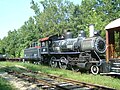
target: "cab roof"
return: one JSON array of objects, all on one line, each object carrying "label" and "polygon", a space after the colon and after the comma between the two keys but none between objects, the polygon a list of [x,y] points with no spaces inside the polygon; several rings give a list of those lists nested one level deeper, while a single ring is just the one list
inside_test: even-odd
[{"label": "cab roof", "polygon": [[58,38],[58,35],[53,35],[51,36],[39,39],[40,42],[51,40],[58,40],[59,36]]}]

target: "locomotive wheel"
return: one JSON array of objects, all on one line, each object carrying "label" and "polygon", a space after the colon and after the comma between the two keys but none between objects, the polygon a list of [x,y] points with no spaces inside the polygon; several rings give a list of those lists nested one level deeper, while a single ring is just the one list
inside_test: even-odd
[{"label": "locomotive wheel", "polygon": [[40,59],[39,61],[35,63],[38,65],[42,65],[40,64],[42,63]]},{"label": "locomotive wheel", "polygon": [[59,63],[59,67],[62,69],[66,69],[68,64],[68,60],[64,57],[61,57]]},{"label": "locomotive wheel", "polygon": [[57,62],[55,57],[51,57],[50,64],[51,67],[53,68],[57,67]]},{"label": "locomotive wheel", "polygon": [[99,73],[99,67],[96,65],[92,65],[90,69],[92,74],[96,75],[97,74]]}]

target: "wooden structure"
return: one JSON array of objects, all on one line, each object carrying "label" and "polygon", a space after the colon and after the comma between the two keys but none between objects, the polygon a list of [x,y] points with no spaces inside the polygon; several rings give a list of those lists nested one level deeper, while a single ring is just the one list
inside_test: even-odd
[{"label": "wooden structure", "polygon": [[118,19],[117,19],[111,22],[105,27],[106,31],[106,55],[107,63],[109,60],[116,59],[120,59],[120,18]]}]

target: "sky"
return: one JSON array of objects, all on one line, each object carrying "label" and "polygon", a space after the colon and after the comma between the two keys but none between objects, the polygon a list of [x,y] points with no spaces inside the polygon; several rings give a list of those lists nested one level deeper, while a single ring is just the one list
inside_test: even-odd
[{"label": "sky", "polygon": [[[0,39],[3,39],[3,37],[7,36],[8,31],[11,31],[9,30],[13,31],[15,29],[17,30],[18,29],[23,25],[25,24],[23,23],[29,19],[29,17],[30,17],[35,15],[33,10],[30,8],[31,4],[30,5],[31,0],[0,0]],[[81,3],[80,1],[82,0],[68,0],[74,3],[75,4],[79,4]],[[41,0],[34,0],[35,2],[39,2]]]}]

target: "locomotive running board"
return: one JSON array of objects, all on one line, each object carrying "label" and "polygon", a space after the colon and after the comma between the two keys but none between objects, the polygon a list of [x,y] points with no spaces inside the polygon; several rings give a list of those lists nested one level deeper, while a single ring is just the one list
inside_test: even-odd
[{"label": "locomotive running board", "polygon": [[115,75],[120,76],[120,73],[112,72],[108,72],[110,73],[100,73],[100,75]]}]

